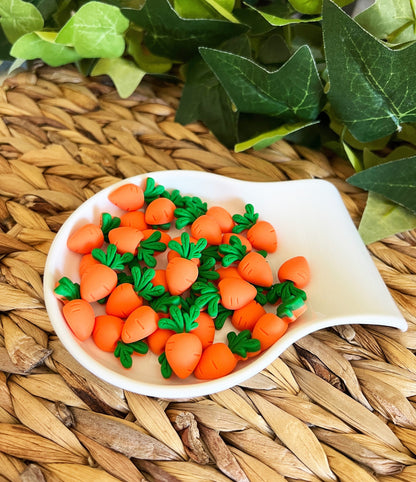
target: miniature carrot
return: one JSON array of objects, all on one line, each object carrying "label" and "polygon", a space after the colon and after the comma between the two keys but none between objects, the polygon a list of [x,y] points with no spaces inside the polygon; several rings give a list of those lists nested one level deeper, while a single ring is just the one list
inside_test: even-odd
[{"label": "miniature carrot", "polygon": [[74,252],[82,254],[86,254],[91,252],[95,248],[99,248],[103,245],[104,241],[104,235],[100,227],[92,223],[89,223],[82,226],[75,231],[68,237],[67,244],[68,249]]},{"label": "miniature carrot", "polygon": [[124,226],[119,227],[111,230],[108,234],[109,242],[117,247],[117,251],[122,254],[128,253],[135,254],[137,253],[137,249],[140,243],[144,236],[142,232],[136,228],[132,227]]},{"label": "miniature carrot", "polygon": [[235,236],[231,236],[230,240],[230,244],[221,244],[218,249],[224,256],[221,264],[226,267],[237,261],[239,262],[237,268],[238,272],[243,279],[253,284],[264,287],[270,287],[273,283],[273,274],[270,266],[266,259],[259,253],[252,251],[246,254],[246,248],[242,243],[240,239]]},{"label": "miniature carrot", "polygon": [[237,267],[233,266],[229,266],[227,267],[220,267],[215,271],[217,272],[219,276],[219,280],[221,280],[225,278],[233,277],[234,278],[238,278],[242,279],[241,275],[238,272],[238,271]]},{"label": "miniature carrot", "polygon": [[308,262],[305,257],[301,256],[296,256],[285,261],[280,267],[278,271],[278,277],[279,281],[283,282],[288,280],[292,281],[297,288],[302,289],[309,283],[310,279],[310,270]]},{"label": "miniature carrot", "polygon": [[170,224],[174,218],[174,212],[176,208],[175,204],[169,199],[165,198],[157,198],[150,203],[147,207],[145,213],[145,221],[148,225],[155,226],[161,226],[164,228],[169,228]]},{"label": "miniature carrot", "polygon": [[142,261],[149,267],[153,268],[156,266],[157,262],[155,258],[156,253],[160,253],[165,251],[167,247],[167,243],[161,241],[162,237],[162,233],[157,230],[153,230],[151,234],[148,237],[146,232],[146,237],[141,240],[139,245],[137,248],[137,260]]},{"label": "miniature carrot", "polygon": [[132,357],[133,354],[142,355],[146,354],[149,348],[147,344],[143,341],[138,341],[131,343],[124,343],[119,340],[116,345],[114,352],[114,357],[119,358],[123,367],[128,369],[132,367],[133,362]]},{"label": "miniature carrot", "polygon": [[288,326],[288,323],[284,321],[275,314],[273,313],[266,313],[259,318],[254,327],[252,331],[252,336],[260,341],[261,351],[265,350],[274,344],[277,340],[281,338],[287,330]]},{"label": "miniature carrot", "polygon": [[134,310],[127,318],[122,329],[121,338],[124,343],[131,343],[145,338],[155,331],[159,327],[157,325],[159,318],[157,314],[150,306],[142,305]]},{"label": "miniature carrot", "polygon": [[213,318],[205,312],[201,312],[195,321],[198,325],[195,329],[193,329],[192,333],[198,336],[201,341],[203,349],[212,344],[214,340],[215,334],[215,327]]},{"label": "miniature carrot", "polygon": [[192,258],[199,258],[201,255],[201,251],[205,248],[207,243],[205,239],[201,239],[195,244],[190,242],[188,233],[183,232],[181,236],[181,244],[175,241],[171,240],[168,246],[179,253],[181,257],[177,257],[168,262],[166,269],[166,278],[170,293],[173,295],[179,295],[183,293],[194,283],[198,276],[198,267],[192,260]]},{"label": "miniature carrot", "polygon": [[127,318],[130,314],[130,313],[143,304],[143,298],[138,295],[131,283],[122,283],[115,287],[108,297],[105,308],[107,314],[123,318]]},{"label": "miniature carrot", "polygon": [[230,213],[222,206],[212,206],[207,210],[206,215],[214,217],[220,226],[222,233],[226,233],[231,232],[235,224]]},{"label": "miniature carrot", "polygon": [[256,323],[260,317],[266,313],[266,312],[263,306],[255,300],[253,300],[243,307],[239,309],[234,311],[231,318],[232,325],[237,329],[241,331],[247,329],[251,331]]},{"label": "miniature carrot", "polygon": [[100,264],[100,261],[99,261],[93,257],[91,253],[89,253],[82,256],[79,266],[79,274],[81,278],[85,272],[93,265]]},{"label": "miniature carrot", "polygon": [[144,203],[144,194],[143,189],[139,186],[132,183],[126,183],[113,190],[108,196],[108,198],[113,204],[126,211],[135,211],[143,207]]},{"label": "miniature carrot", "polygon": [[199,240],[200,239],[206,239],[208,245],[219,245],[222,240],[222,232],[221,227],[217,220],[212,216],[206,215],[202,215],[197,218],[191,225],[191,232],[192,236]]},{"label": "miniature carrot", "polygon": [[159,328],[172,330],[177,332],[167,340],[165,347],[165,352],[166,360],[170,367],[177,376],[182,379],[187,378],[194,370],[200,359],[202,352],[202,344],[198,336],[192,332],[197,326],[196,319],[199,315],[199,311],[195,306],[191,307],[189,313],[183,313],[177,306],[172,306],[170,309],[171,318],[164,318],[159,320]]},{"label": "miniature carrot", "polygon": [[264,250],[269,253],[276,251],[277,247],[277,236],[275,228],[267,221],[258,221],[259,214],[254,212],[254,207],[250,204],[246,204],[245,209],[245,215],[236,214],[232,217],[236,224],[232,231],[235,233],[241,233],[242,231],[247,230],[247,239],[249,240],[253,247],[259,250]]},{"label": "miniature carrot", "polygon": [[272,304],[280,303],[276,312],[277,315],[288,322],[293,322],[298,317],[305,312],[307,308],[305,302],[307,298],[306,292],[296,287],[293,282],[289,280],[273,285],[267,293],[267,301]]},{"label": "miniature carrot", "polygon": [[199,379],[210,380],[222,377],[231,373],[236,366],[239,359],[247,357],[249,352],[257,352],[260,348],[260,342],[252,337],[249,330],[244,330],[238,334],[231,332],[227,334],[228,345],[224,343],[214,343],[206,348],[203,352],[200,360],[194,371],[195,377]]},{"label": "miniature carrot", "polygon": [[148,224],[145,221],[145,216],[143,211],[131,211],[133,212],[128,212],[120,216],[120,226],[125,227],[133,227],[141,231],[143,231],[149,228]]},{"label": "miniature carrot", "polygon": [[122,319],[118,317],[110,315],[101,315],[96,317],[95,322],[95,326],[92,335],[94,341],[97,347],[106,352],[114,352],[120,337],[124,323]]},{"label": "miniature carrot", "polygon": [[147,337],[147,341],[149,348],[152,352],[158,356],[162,354],[165,350],[165,347],[167,340],[176,333],[172,330],[158,328],[157,330]]},{"label": "miniature carrot", "polygon": [[74,334],[80,341],[84,341],[90,337],[94,328],[95,322],[95,316],[93,308],[88,302],[80,298],[80,288],[78,284],[72,282],[68,277],[62,277],[59,281],[57,286],[54,290],[54,293],[66,301],[63,307],[63,315],[69,327]]},{"label": "miniature carrot", "polygon": [[230,241],[231,237],[235,236],[236,237],[241,241],[242,245],[246,247],[246,251],[247,253],[252,250],[252,246],[250,242],[245,236],[231,232],[228,232],[223,234],[221,244],[230,244]]},{"label": "miniature carrot", "polygon": [[[167,254],[167,260],[170,261],[174,258],[176,257],[180,257],[180,253],[179,252],[172,249],[170,249]],[[177,242],[180,244],[182,243],[181,238],[181,236],[177,236],[173,238],[172,239],[172,240]],[[195,244],[199,241],[197,239],[191,236],[189,236],[189,241]],[[192,258],[192,262],[193,260],[199,267],[200,262],[200,258],[195,257],[197,258]]]}]

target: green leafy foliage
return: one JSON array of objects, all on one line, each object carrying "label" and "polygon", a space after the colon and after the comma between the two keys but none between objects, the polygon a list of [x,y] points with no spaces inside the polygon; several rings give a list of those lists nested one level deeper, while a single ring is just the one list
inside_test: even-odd
[{"label": "green leafy foliage", "polygon": [[[416,137],[416,12],[414,0],[376,0],[372,6],[352,19],[342,8],[352,0],[250,0],[239,2],[232,0],[31,0],[1,0],[0,5],[0,60],[16,60],[14,66],[20,65],[26,60],[39,59],[52,66],[75,64],[83,74],[109,76],[123,99],[129,97],[146,75],[161,76],[184,85],[175,120],[183,124],[202,121],[225,146],[238,152],[250,149],[263,149],[284,138],[316,148],[323,146],[348,159],[361,177],[351,177],[351,184],[377,172],[377,182],[359,184],[370,193],[359,231],[365,241],[391,235],[414,226],[413,200],[416,196],[408,163],[402,161],[416,154]],[[171,198],[177,208],[179,230],[191,223],[199,211],[198,205],[190,208],[190,197]],[[145,246],[130,264],[154,266],[154,249]],[[166,190],[149,179],[145,191],[145,203],[167,194]],[[396,171],[403,171],[408,183],[399,198]],[[210,302],[212,313],[219,310],[215,294],[206,292],[201,298]],[[220,257],[211,247],[204,249],[201,257]],[[392,168],[365,172],[387,162],[393,162]],[[246,221],[236,229],[249,229]]]}]

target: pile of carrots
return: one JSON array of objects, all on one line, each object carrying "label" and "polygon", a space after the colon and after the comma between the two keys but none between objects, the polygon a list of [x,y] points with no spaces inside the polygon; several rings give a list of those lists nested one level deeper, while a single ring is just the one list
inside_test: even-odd
[{"label": "pile of carrots", "polygon": [[[266,255],[277,250],[278,242],[275,228],[265,220],[261,220],[251,204],[246,204],[244,214],[232,214],[220,206],[209,206],[198,197],[180,195],[178,190],[168,191],[149,177],[142,186],[127,182],[114,189],[108,196],[109,201],[125,213],[117,217],[103,212],[99,224],[88,223],[72,232],[67,241],[68,249],[79,254],[79,283],[62,276],[53,292],[63,302],[62,313],[76,339],[84,341],[91,337],[100,350],[113,353],[125,368],[132,367],[134,355],[145,356],[149,351],[157,356],[163,378],[174,376],[184,379],[192,374],[199,379],[214,379],[230,374],[239,363],[266,350],[284,335],[289,325],[306,311],[306,294],[303,289],[311,279],[308,261],[301,255],[285,261],[274,274]],[[234,330],[227,333],[227,342],[215,342],[216,333],[224,328],[225,319],[230,319]],[[105,314],[96,316],[94,306],[105,305]],[[181,232],[180,236],[172,238],[169,230],[174,227]]]}]

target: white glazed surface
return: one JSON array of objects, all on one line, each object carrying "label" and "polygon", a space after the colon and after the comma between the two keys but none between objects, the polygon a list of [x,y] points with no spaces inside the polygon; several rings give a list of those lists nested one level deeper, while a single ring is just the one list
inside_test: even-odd
[{"label": "white glazed surface", "polygon": [[[264,183],[242,181],[198,171],[160,171],[130,178],[101,191],[85,202],[71,215],[58,232],[49,251],[44,274],[44,293],[46,307],[55,332],[71,355],[89,371],[111,384],[136,393],[163,398],[185,398],[206,395],[227,389],[248,379],[266,367],[288,347],[302,337],[319,329],[342,324],[365,324],[384,325],[406,330],[408,325],[395,304],[358,233],[335,187],[325,180],[306,180]],[[62,306],[53,293],[54,286],[63,275],[79,283],[78,267],[80,255],[69,251],[66,246],[67,238],[74,230],[87,222],[99,223],[102,212],[110,212],[113,216],[123,213],[107,200],[108,193],[121,184],[132,182],[143,186],[146,177],[153,177],[157,183],[164,185],[167,190],[178,189],[181,193],[198,196],[210,205],[222,205],[232,213],[244,214],[245,203],[252,203],[262,219],[272,222],[278,234],[278,250],[267,258],[272,267],[277,282],[277,268],[287,259],[300,254],[308,259],[312,273],[310,282],[306,289],[308,310],[288,330],[280,340],[262,354],[238,365],[235,371],[226,377],[211,381],[201,381],[192,376],[182,381],[174,376],[166,380],[161,375],[157,357],[150,353],[143,357],[133,356],[133,367],[127,371],[112,354],[103,352],[97,348],[91,339],[81,343],[73,336],[62,315]],[[216,336],[216,341],[225,341],[225,332],[232,328],[228,320],[223,329]],[[98,305],[97,313],[104,309]]]}]

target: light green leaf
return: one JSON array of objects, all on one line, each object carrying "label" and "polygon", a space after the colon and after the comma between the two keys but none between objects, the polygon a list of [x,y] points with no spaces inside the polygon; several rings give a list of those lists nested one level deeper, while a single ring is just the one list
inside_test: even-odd
[{"label": "light green leaf", "polygon": [[198,48],[202,46],[217,47],[225,40],[245,33],[249,28],[244,25],[227,21],[212,19],[185,19],[180,17],[171,6],[168,0],[147,0],[142,10],[130,9],[122,9],[123,14],[129,19],[145,31],[144,43],[152,53],[178,61],[186,61],[198,53]]},{"label": "light green leaf", "polygon": [[[287,2],[278,1],[266,6],[259,8],[252,6],[250,7],[255,10],[267,20],[271,25],[276,26],[282,26],[300,23],[307,23],[321,20],[321,16],[317,16],[313,18],[300,18],[296,11],[291,8],[289,3]],[[319,13],[320,9],[318,11],[313,13]]]},{"label": "light green leaf", "polygon": [[361,171],[363,168],[363,164],[360,158],[355,152],[344,140],[344,132],[341,136],[340,140],[341,142],[348,159],[354,168],[357,172]]},{"label": "light green leaf", "polygon": [[167,72],[171,69],[172,63],[169,59],[152,54],[142,43],[143,39],[143,32],[133,26],[127,31],[126,36],[127,50],[128,54],[132,56],[137,65],[143,70],[149,73],[155,74],[159,74]]},{"label": "light green leaf", "polygon": [[377,0],[374,4],[356,16],[355,19],[362,27],[377,38],[385,40],[391,44],[398,44],[416,41],[416,12],[413,0]]},{"label": "light green leaf", "polygon": [[289,135],[299,130],[304,128],[318,123],[318,121],[313,122],[300,122],[293,124],[287,124],[280,126],[272,131],[266,132],[255,137],[251,139],[236,144],[234,148],[235,152],[241,152],[250,148],[254,148],[254,150],[257,150],[265,148]]},{"label": "light green leaf", "polygon": [[351,184],[366,190],[376,192],[401,205],[416,214],[416,156],[413,157],[391,161],[377,165],[353,175],[346,180]]},{"label": "light green leaf", "polygon": [[370,192],[368,198],[366,206],[358,230],[365,244],[369,244],[399,233],[416,228],[416,216],[406,209],[392,202],[377,193]]},{"label": "light green leaf", "polygon": [[261,114],[278,117],[284,123],[292,123],[300,121],[311,121],[316,119],[322,106],[322,88],[314,60],[308,47],[304,46],[297,51],[279,70],[270,72],[251,60],[234,54],[217,50],[204,48],[200,49],[201,54],[222,84],[239,111],[247,113]]},{"label": "light green leaf", "polygon": [[[295,9],[301,13],[310,15],[313,14],[317,14],[321,12],[322,8],[322,0],[289,0],[289,2]],[[336,0],[335,2],[338,6],[342,7],[354,2],[354,0]]]},{"label": "light green leaf", "polygon": [[49,32],[47,35],[46,32],[32,32],[24,35],[15,42],[11,50],[11,55],[19,59],[31,60],[39,58],[52,67],[56,67],[78,61],[81,58],[73,48],[63,45],[54,43],[54,37],[56,37],[56,33]]},{"label": "light green leaf", "polygon": [[43,17],[36,7],[30,3],[20,0],[2,0],[0,3],[0,24],[8,41],[12,44],[20,37],[25,34],[33,31],[42,29],[44,24]]},{"label": "light green leaf", "polygon": [[405,145],[400,145],[385,157],[380,157],[368,149],[364,149],[363,154],[363,161],[365,169],[387,162],[404,158],[411,157],[416,155],[416,149],[413,147]]},{"label": "light green leaf", "polygon": [[70,19],[63,27],[56,38],[56,42],[71,46],[84,58],[110,58],[119,57],[124,53],[125,45],[123,34],[127,29],[129,25],[128,20],[121,14],[120,9],[114,6],[95,1],[91,1],[83,5]]},{"label": "light green leaf", "polygon": [[174,8],[180,17],[198,19],[219,18],[224,17],[231,21],[235,21],[235,18],[231,14],[232,20],[226,16],[230,15],[234,7],[235,1],[233,0],[174,0]]},{"label": "light green leaf", "polygon": [[126,59],[118,58],[113,58],[111,59],[100,59],[95,66],[91,73],[92,76],[101,75],[108,75],[113,81],[121,98],[128,98],[134,91],[140,83],[146,72],[141,69],[133,62]]},{"label": "light green leaf", "polygon": [[324,40],[330,88],[328,94],[328,99],[336,115],[359,141],[368,142],[389,135],[398,129],[401,123],[416,121],[416,91],[414,87],[416,80],[416,43],[402,50],[391,50],[369,34],[330,0],[323,0],[323,22]]}]

